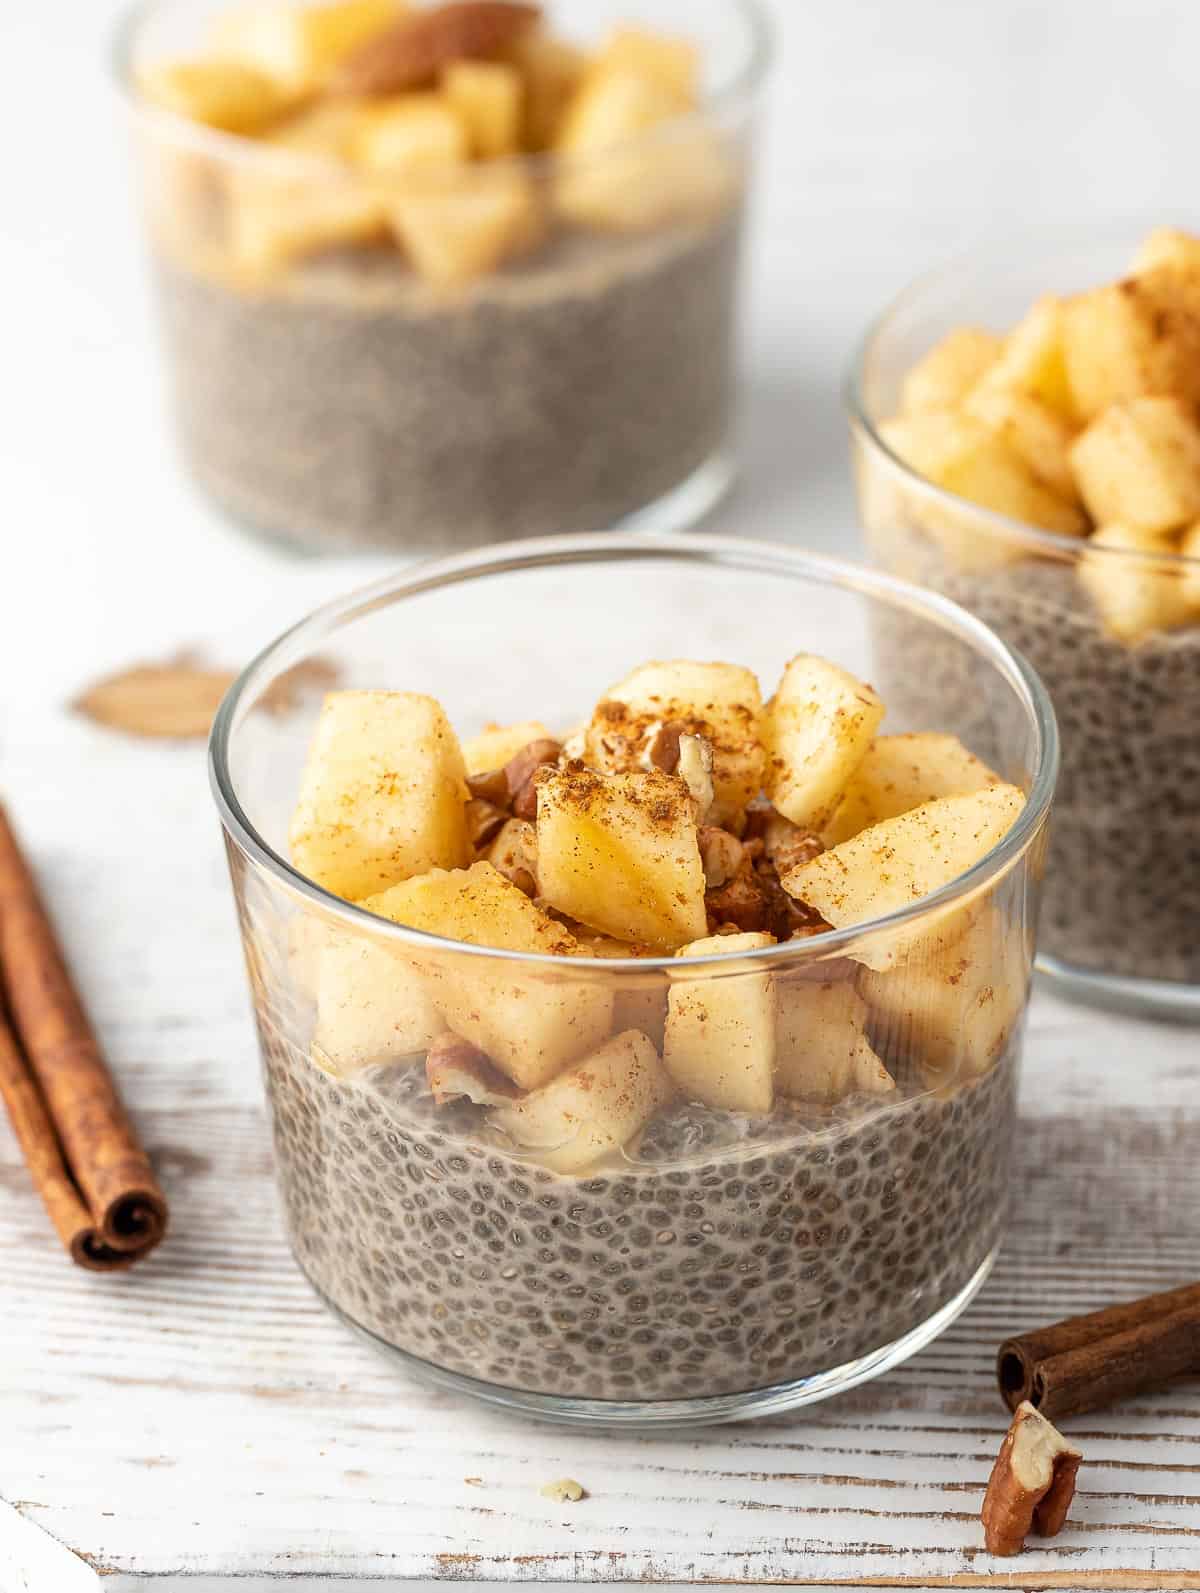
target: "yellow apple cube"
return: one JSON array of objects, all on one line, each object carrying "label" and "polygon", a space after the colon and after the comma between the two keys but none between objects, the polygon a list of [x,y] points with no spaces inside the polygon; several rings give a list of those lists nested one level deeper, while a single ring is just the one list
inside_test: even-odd
[{"label": "yellow apple cube", "polygon": [[442,81],[442,94],[467,130],[471,156],[480,159],[494,159],[517,153],[520,147],[523,89],[522,79],[515,67],[504,62],[482,61],[458,61],[445,70]]},{"label": "yellow apple cube", "polygon": [[1164,226],[1152,230],[1142,242],[1130,266],[1130,275],[1141,275],[1165,267],[1191,272],[1200,271],[1200,237],[1170,226]]},{"label": "yellow apple cube", "polygon": [[680,779],[657,770],[638,773],[601,774],[586,770],[569,770],[545,777],[537,789],[538,878],[541,895],[557,911],[616,938],[670,951],[706,932],[705,881],[699,850],[697,822],[687,789]]},{"label": "yellow apple cube", "polygon": [[1064,346],[1071,389],[1078,414],[1085,421],[1091,421],[1114,404],[1145,396],[1175,396],[1189,403],[1200,401],[1200,318],[1178,300],[1175,273],[1160,270],[1085,292],[1067,303],[1064,322]]},{"label": "yellow apple cube", "polygon": [[234,264],[252,278],[269,278],[299,261],[330,248],[376,242],[386,236],[386,210],[378,194],[353,174],[338,169],[302,171],[292,175],[276,175],[248,168],[234,174],[229,195],[229,248]]},{"label": "yellow apple cube", "polygon": [[420,975],[391,948],[372,938],[328,927],[317,950],[315,974],[317,1015],[312,1044],[314,1061],[336,1077],[349,1077],[371,1064],[411,1059],[426,1050],[445,1029],[445,1022],[430,999]]},{"label": "yellow apple cube", "polygon": [[605,231],[634,233],[714,216],[731,203],[739,185],[738,167],[729,147],[707,128],[690,126],[671,129],[662,136],[643,139],[564,166],[554,185],[555,206],[562,217],[573,224]]},{"label": "yellow apple cube", "polygon": [[1000,355],[1004,340],[997,335],[978,327],[961,327],[949,333],[909,370],[901,388],[901,411],[905,414],[956,408]]},{"label": "yellow apple cube", "polygon": [[390,174],[451,170],[469,158],[470,148],[468,132],[461,118],[441,96],[431,93],[413,93],[383,102],[364,116],[355,138],[352,152],[355,159],[371,171]]},{"label": "yellow apple cube", "polygon": [[611,985],[577,973],[573,978],[567,960],[579,953],[574,937],[485,861],[464,870],[436,870],[396,886],[361,903],[367,911],[430,934],[483,947],[564,958],[564,969],[532,969],[513,963],[436,949],[408,951],[405,956],[423,977],[427,993],[450,1029],[484,1052],[516,1085],[536,1090],[569,1063],[592,1051],[611,1030],[613,997]]},{"label": "yellow apple cube", "polygon": [[777,1013],[776,1086],[781,1095],[832,1104],[852,1094],[885,1094],[895,1089],[895,1081],[869,1043],[866,1033],[867,1007],[852,983],[779,975],[775,981]]},{"label": "yellow apple cube", "polygon": [[1111,406],[1082,433],[1072,448],[1071,457],[1082,496],[1093,518],[1101,525],[1117,522],[1151,531],[1172,530],[1200,516],[1200,428],[1190,407],[1170,397],[1146,397]]},{"label": "yellow apple cube", "polygon": [[1171,536],[1124,524],[1108,524],[1091,536],[1079,567],[1079,579],[1098,610],[1107,630],[1120,640],[1133,645],[1152,634],[1195,622],[1198,617],[1196,599],[1177,556],[1176,542]]},{"label": "yellow apple cube", "polygon": [[236,7],[219,16],[213,34],[213,52],[242,61],[266,74],[295,96],[309,94],[320,88],[335,66],[376,34],[386,30],[402,13],[398,0],[337,0],[333,3],[310,5],[268,4]]},{"label": "yellow apple cube", "polygon": [[1015,1032],[1025,1006],[1031,970],[1030,954],[1018,930],[1006,930],[993,910],[982,913],[966,932],[947,943],[937,937],[912,950],[902,966],[885,971],[864,970],[858,986],[870,1010],[872,1030],[886,1056],[899,1055],[918,1065],[930,1083],[980,1075],[1000,1060]]},{"label": "yellow apple cube", "polygon": [[[1024,793],[1003,782],[972,793],[935,799],[896,817],[878,823],[785,874],[782,883],[787,892],[817,911],[828,923],[839,929],[876,920],[909,906],[952,882],[986,856],[1005,836],[1025,807]],[[913,932],[906,929],[847,952],[871,968],[889,968],[901,959],[913,942]]]},{"label": "yellow apple cube", "polygon": [[577,1173],[616,1153],[629,1144],[652,1117],[673,1098],[673,1089],[655,1048],[644,1034],[629,1031],[617,1034],[602,1047],[546,1085],[491,1113],[489,1121],[511,1137],[517,1146],[534,1153],[539,1161],[560,1173]]},{"label": "yellow apple cube", "polygon": [[[966,414],[928,413],[891,420],[880,429],[885,443],[911,468],[941,488],[1012,520],[1068,535],[1081,535],[1087,528],[1086,518],[1076,506],[1067,502],[1036,479],[1021,456],[991,429]],[[963,568],[986,568],[1021,558],[1027,552],[1020,541],[993,530],[967,511],[932,502],[918,504],[919,525]]]},{"label": "yellow apple cube", "polygon": [[468,777],[503,769],[508,762],[532,742],[550,738],[550,731],[539,721],[526,721],[507,726],[490,726],[477,736],[466,740],[461,744]]},{"label": "yellow apple cube", "polygon": [[585,735],[584,759],[594,768],[612,773],[643,768],[649,738],[661,724],[676,723],[687,734],[703,737],[712,746],[714,803],[706,821],[720,826],[738,817],[762,787],[764,758],[760,737],[762,702],[758,681],[751,670],[725,663],[678,659],[648,663],[610,687],[594,711]]},{"label": "yellow apple cube", "polygon": [[822,837],[827,847],[835,846],[884,819],[893,818],[936,798],[964,794],[1000,783],[1000,776],[974,755],[955,736],[937,732],[916,732],[876,738],[856,771]]},{"label": "yellow apple cube", "polygon": [[818,830],[828,822],[868,750],[886,709],[874,689],[834,663],[812,655],[799,655],[788,663],[775,695],[764,712],[762,723],[766,757],[764,787],[773,805],[787,818],[804,829]]},{"label": "yellow apple cube", "polygon": [[466,785],[462,756],[455,735],[439,704],[433,698],[405,692],[339,691],[326,696],[311,747],[290,829],[291,857],[300,871],[336,895],[355,900],[432,868],[463,866],[471,851],[465,819]]},{"label": "yellow apple cube", "polygon": [[1179,551],[1183,559],[1188,562],[1184,564],[1182,583],[1185,599],[1195,615],[1200,620],[1200,521],[1184,532],[1180,541]]},{"label": "yellow apple cube", "polygon": [[981,378],[979,385],[987,390],[1014,391],[1034,398],[1065,420],[1073,421],[1075,417],[1075,400],[1069,379],[1066,346],[1066,320],[1063,301],[1048,295],[1037,301],[1021,322],[1008,334],[998,358]]},{"label": "yellow apple cube", "polygon": [[[688,969],[671,979],[662,1062],[682,1098],[733,1111],[767,1114],[773,1105],[776,1043],[776,1020],[773,982],[769,972],[736,971],[725,968],[707,973]],[[702,938],[680,949],[679,957],[734,956],[775,944],[773,936],[764,932]]]},{"label": "yellow apple cube", "polygon": [[699,52],[693,41],[626,25],[613,28],[601,49],[594,70],[623,69],[655,82],[668,92],[682,109],[694,106],[697,98],[699,70]]},{"label": "yellow apple cube", "polygon": [[138,76],[138,90],[151,103],[193,121],[231,134],[256,134],[285,113],[293,102],[270,76],[237,60],[172,61],[143,69]]},{"label": "yellow apple cube", "polygon": [[459,181],[412,187],[395,195],[389,208],[393,230],[420,276],[438,288],[459,288],[495,270],[505,262],[533,248],[541,238],[542,224],[534,186],[520,169],[501,167],[464,172]]},{"label": "yellow apple cube", "polygon": [[507,52],[507,58],[518,70],[524,85],[524,100],[521,143],[527,151],[541,152],[551,148],[558,139],[566,112],[582,81],[589,63],[585,53],[544,31],[536,28],[522,34]]},{"label": "yellow apple cube", "polygon": [[1020,391],[982,386],[965,400],[964,412],[996,434],[1025,464],[1035,477],[1059,497],[1068,502],[1077,502],[1078,494],[1069,454],[1074,431],[1070,424],[1041,401]]}]

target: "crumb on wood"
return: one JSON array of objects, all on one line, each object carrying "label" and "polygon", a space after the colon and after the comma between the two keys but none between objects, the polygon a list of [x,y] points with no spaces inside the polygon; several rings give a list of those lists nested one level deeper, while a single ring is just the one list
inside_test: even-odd
[{"label": "crumb on wood", "polygon": [[543,1485],[539,1492],[544,1496],[557,1502],[578,1502],[587,1496],[585,1490],[578,1481],[571,1478],[562,1478]]}]

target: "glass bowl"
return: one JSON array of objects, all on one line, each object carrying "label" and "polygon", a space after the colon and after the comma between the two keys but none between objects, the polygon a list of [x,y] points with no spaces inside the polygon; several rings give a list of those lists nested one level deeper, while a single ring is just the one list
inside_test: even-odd
[{"label": "glass bowl", "polygon": [[[1000,1243],[1046,826],[1058,761],[1053,711],[1033,671],[973,618],[947,602],[878,573],[745,540],[598,534],[527,541],[430,564],[322,608],[263,652],[228,694],[213,729],[211,758],[257,1017],[283,1202],[295,1257],[325,1303],[399,1363],[433,1382],[540,1416],[618,1424],[705,1422],[781,1410],[835,1394],[894,1365],[937,1335],[981,1286]],[[825,654],[872,680],[891,710],[888,730],[917,728],[900,707],[914,678],[934,666],[953,675],[953,699],[940,722],[1028,795],[1019,820],[993,852],[948,887],[880,921],[735,956],[648,959],[519,955],[441,939],[379,919],[321,890],[287,862],[287,826],[318,710],[313,703],[281,718],[273,683],[313,659],[335,663],[346,686],[392,686],[436,695],[461,733],[536,712],[552,728],[573,724],[636,662],[689,653],[737,661],[773,680],[797,648]],[[470,1107],[435,1108],[421,1064],[433,1033],[464,1010],[506,1044],[574,1025],[588,1051],[635,1030],[638,1045],[660,1047],[669,995],[714,987],[765,1003],[778,1040],[776,1068],[812,1069],[811,1083],[757,1116],[678,1101],[657,1111],[639,1138],[573,1168],[518,1148]],[[816,1002],[869,1002],[872,1057],[865,1069],[821,1029]]]},{"label": "glass bowl", "polygon": [[[1124,226],[1084,237],[1077,231],[1006,242],[922,278],[903,292],[869,329],[850,372],[848,403],[860,517],[875,564],[959,602],[1027,658],[1043,680],[1055,705],[1062,741],[1062,766],[1039,938],[1039,963],[1068,994],[1153,1015],[1195,1020],[1200,1014],[1200,648],[1200,625],[1149,634],[1132,646],[1108,632],[1079,575],[1084,560],[1111,568],[1129,583],[1176,581],[1197,562],[1176,554],[1146,556],[1039,529],[982,508],[919,477],[886,446],[878,427],[898,410],[900,384],[910,366],[947,332],[960,325],[1011,328],[1042,294],[1067,294],[1122,277],[1145,228]],[[936,724],[942,703],[939,675],[932,673],[912,707]]]},{"label": "glass bowl", "polygon": [[241,525],[306,550],[450,551],[522,535],[623,526],[673,530],[700,517],[727,490],[733,475],[737,281],[754,122],[770,50],[759,0],[572,0],[560,19],[566,40],[594,46],[618,22],[695,41],[704,63],[703,108],[584,160],[549,153],[488,160],[387,178],[306,146],[303,130],[278,143],[213,130],[151,105],[135,87],[145,66],[199,52],[214,18],[247,0],[152,0],[126,18],[117,47],[117,71],[130,123],[179,439],[190,474]]}]

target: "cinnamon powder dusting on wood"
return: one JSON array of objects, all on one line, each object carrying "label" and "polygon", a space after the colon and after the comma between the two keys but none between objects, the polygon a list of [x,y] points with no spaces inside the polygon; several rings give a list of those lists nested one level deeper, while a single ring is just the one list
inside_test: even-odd
[{"label": "cinnamon powder dusting on wood", "polygon": [[[70,701],[70,709],[107,728],[147,739],[190,740],[206,737],[222,698],[237,677],[236,671],[209,666],[198,653],[187,649],[162,662],[138,664],[95,682]],[[280,675],[260,698],[257,706],[279,716],[292,710],[307,692],[333,688],[341,676],[332,660],[316,657],[302,661]]]}]

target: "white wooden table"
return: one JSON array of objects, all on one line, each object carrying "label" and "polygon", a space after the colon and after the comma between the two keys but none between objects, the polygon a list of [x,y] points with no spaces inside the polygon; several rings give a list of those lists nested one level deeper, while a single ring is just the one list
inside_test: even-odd
[{"label": "white wooden table", "polygon": [[[132,1276],[100,1280],[67,1267],[2,1126],[0,1133],[0,1593],[152,1588],[158,1593],[324,1587],[358,1593],[416,1580],[759,1582],[822,1584],[1200,1587],[1200,1386],[1194,1382],[1067,1425],[1087,1453],[1077,1505],[1062,1537],[1006,1565],[983,1557],[975,1513],[1004,1420],[990,1374],[996,1342],[1011,1330],[1200,1275],[1200,1166],[1192,1146],[1200,1065],[1197,1033],[1117,1020],[1036,997],[1023,1102],[1022,1172],[1004,1258],[983,1294],[945,1338],[887,1379],[794,1418],[676,1438],[621,1439],[531,1426],[407,1384],[321,1311],[290,1262],[281,1236],[233,915],[199,747],[148,747],[105,736],[62,711],[71,692],[105,670],[199,641],[233,664],[294,616],[379,567],[287,563],[244,542],[189,496],[169,450],[116,133],[99,62],[115,0],[7,6],[0,24],[11,126],[0,220],[6,315],[0,462],[5,498],[0,586],[0,785],[42,870],[88,999],[174,1204],[171,1241]],[[985,227],[1099,211],[1194,220],[1194,94],[1186,74],[1165,77],[1164,63],[1200,56],[1200,11],[1157,0],[1098,8],[1088,0],[997,0],[989,6],[812,2],[787,11],[760,213],[748,344],[746,484],[723,527],[855,551],[836,385],[848,344],[884,294]],[[537,1490],[564,1473],[584,1482],[590,1499],[558,1507]]]}]

